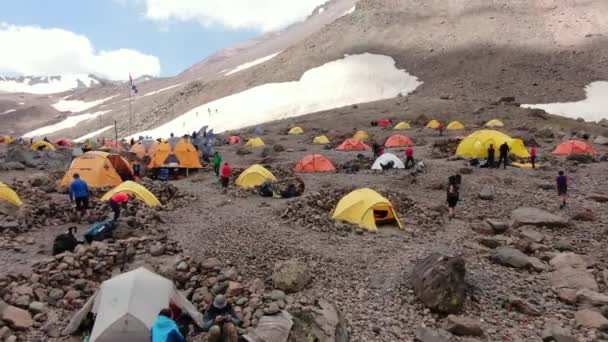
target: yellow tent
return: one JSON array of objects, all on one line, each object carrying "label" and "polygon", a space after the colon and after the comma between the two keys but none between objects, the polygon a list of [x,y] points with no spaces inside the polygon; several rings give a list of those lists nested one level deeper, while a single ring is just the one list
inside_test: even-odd
[{"label": "yellow tent", "polygon": [[396,222],[400,228],[403,228],[390,202],[385,198],[373,190],[367,188],[363,188],[354,191],[343,197],[337,205],[332,215],[332,219],[344,221],[352,223],[369,230],[377,230],[377,224]]},{"label": "yellow tent", "polygon": [[313,143],[316,144],[329,144],[330,142],[328,138],[324,135],[322,135],[314,138]]},{"label": "yellow tent", "polygon": [[484,125],[487,127],[504,127],[504,123],[501,121],[497,119],[494,119],[489,121]]},{"label": "yellow tent", "polygon": [[265,146],[264,141],[260,138],[259,137],[255,138],[249,139],[245,145],[245,146],[250,147],[258,147]]},{"label": "yellow tent", "polygon": [[426,126],[426,128],[436,129],[440,126],[440,122],[437,120],[431,120]]},{"label": "yellow tent", "polygon": [[23,204],[17,193],[6,184],[1,182],[0,183],[0,199],[4,199],[18,207],[21,207]]},{"label": "yellow tent", "polygon": [[304,132],[304,130],[300,127],[296,127],[298,126],[291,128],[288,133],[289,134],[294,135],[299,134],[303,134]]},{"label": "yellow tent", "polygon": [[114,194],[123,192],[130,194],[134,196],[148,205],[153,207],[161,204],[159,200],[148,190],[144,187],[132,181],[126,181],[121,184],[105,194],[101,199],[103,201],[109,201]]},{"label": "yellow tent", "polygon": [[480,130],[473,133],[461,141],[456,151],[456,155],[464,157],[475,158],[487,158],[487,151],[490,144],[494,145],[495,150],[498,150],[500,145],[502,145],[505,141],[509,145],[511,154],[521,158],[525,158],[529,157],[529,153],[522,140],[520,139],[514,139],[505,134],[504,133],[492,130]]},{"label": "yellow tent", "polygon": [[51,144],[45,141],[36,141],[38,142],[34,142],[31,147],[34,150],[55,150],[55,147]]},{"label": "yellow tent", "polygon": [[446,130],[463,130],[465,127],[461,122],[457,121],[453,121],[449,123],[446,128],[448,129]]},{"label": "yellow tent", "polygon": [[369,134],[367,132],[363,131],[359,131],[355,133],[352,138],[358,140],[365,140],[369,138]]},{"label": "yellow tent", "polygon": [[403,122],[400,122],[396,125],[394,127],[395,130],[406,130],[411,128],[410,124],[406,122],[402,121]]},{"label": "yellow tent", "polygon": [[262,166],[258,164],[255,164],[250,167],[241,173],[235,182],[238,185],[244,187],[253,187],[261,185],[268,180],[276,180],[275,176],[272,173]]}]

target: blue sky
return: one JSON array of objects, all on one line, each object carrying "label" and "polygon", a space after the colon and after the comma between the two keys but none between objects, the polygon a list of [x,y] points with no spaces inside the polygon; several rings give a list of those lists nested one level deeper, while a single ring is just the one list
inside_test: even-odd
[{"label": "blue sky", "polygon": [[[145,5],[142,1],[92,0],[4,0],[0,13],[0,23],[18,26],[39,26],[45,29],[60,28],[88,38],[96,51],[126,48],[157,57],[160,61],[160,76],[175,75],[219,49],[259,35],[261,31],[254,28],[230,28],[220,25],[205,26],[194,20],[175,20],[168,22],[149,20],[145,15]],[[10,67],[0,68],[5,74]]]}]

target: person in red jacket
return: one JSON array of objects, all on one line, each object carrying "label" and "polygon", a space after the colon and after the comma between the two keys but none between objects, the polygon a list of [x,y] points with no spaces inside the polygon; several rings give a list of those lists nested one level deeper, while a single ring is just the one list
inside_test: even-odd
[{"label": "person in red jacket", "polygon": [[414,152],[413,148],[409,145],[408,145],[405,151],[406,160],[405,164],[405,168],[407,169],[410,168],[409,165],[411,161],[411,167],[413,167],[415,166],[415,161],[413,156]]},{"label": "person in red jacket", "polygon": [[115,194],[111,197],[109,201],[109,205],[113,212],[114,212],[114,216],[113,221],[117,221],[120,215],[121,210],[121,206],[122,208],[126,208],[126,206],[129,200],[129,194],[120,192]]},{"label": "person in red jacket", "polygon": [[226,193],[228,188],[229,182],[232,172],[232,170],[227,162],[225,162],[221,170],[221,173],[220,178],[224,194],[225,193]]},{"label": "person in red jacket", "polygon": [[533,169],[535,169],[535,167],[537,156],[537,148],[534,146],[532,146],[530,152],[530,159],[532,166]]}]

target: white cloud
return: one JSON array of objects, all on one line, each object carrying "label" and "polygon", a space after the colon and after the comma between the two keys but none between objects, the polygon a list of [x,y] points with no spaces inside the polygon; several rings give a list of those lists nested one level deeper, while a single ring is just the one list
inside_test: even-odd
[{"label": "white cloud", "polygon": [[204,26],[223,26],[232,29],[252,29],[266,32],[279,29],[306,18],[318,6],[324,4],[328,0],[145,0],[146,11],[145,16],[149,19],[165,22],[172,20],[185,21],[197,21]]},{"label": "white cloud", "polygon": [[50,75],[73,74],[94,74],[101,77],[113,80],[126,80],[130,71],[134,78],[146,74],[156,76],[160,74],[160,62],[158,58],[131,49],[121,49],[109,51],[97,51],[87,37],[66,30],[55,28],[43,28],[35,26],[18,26],[0,23],[0,46],[5,47],[0,54],[0,73],[13,73],[21,75]]}]

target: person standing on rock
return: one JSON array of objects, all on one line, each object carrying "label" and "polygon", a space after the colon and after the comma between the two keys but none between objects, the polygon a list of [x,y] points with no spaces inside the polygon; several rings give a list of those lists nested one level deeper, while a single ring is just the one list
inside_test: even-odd
[{"label": "person standing on rock", "polygon": [[213,161],[214,171],[217,177],[219,177],[220,169],[222,161],[222,158],[218,151],[215,151]]},{"label": "person standing on rock", "polygon": [[203,318],[203,330],[209,332],[208,339],[209,342],[238,342],[238,336],[236,328],[241,322],[233,307],[228,303],[224,295],[217,295],[207,309]]},{"label": "person standing on rock", "polygon": [[225,162],[221,170],[221,176],[220,178],[223,190],[223,193],[226,193],[228,188],[229,182],[232,172],[232,170],[227,162]]},{"label": "person standing on rock", "polygon": [[163,309],[159,312],[157,320],[154,323],[151,328],[151,342],[184,342],[185,340],[183,336],[180,332],[178,327],[175,321],[171,317],[171,309]]},{"label": "person standing on rock", "polygon": [[566,205],[567,197],[568,185],[570,182],[570,178],[566,176],[565,177],[564,171],[560,171],[559,170],[558,175],[555,179],[559,198],[561,199],[560,209],[563,209]]},{"label": "person standing on rock", "polygon": [[415,161],[413,155],[414,155],[414,151],[410,144],[408,145],[405,151],[406,160],[405,165],[405,169],[409,169],[410,167],[410,161],[411,163],[411,167],[414,167],[415,165]]},{"label": "person standing on rock", "polygon": [[499,161],[496,168],[500,168],[501,163],[504,163],[504,169],[506,169],[508,161],[508,156],[510,149],[506,141],[499,148],[499,153],[500,151],[499,157]]},{"label": "person standing on rock", "polygon": [[533,169],[535,169],[535,167],[537,156],[537,148],[534,146],[532,146],[530,152],[530,159],[532,166]]},{"label": "person standing on rock", "polygon": [[461,180],[461,176],[458,174],[449,177],[448,181],[447,194],[447,200],[449,212],[449,217],[450,219],[454,218],[455,214],[455,208],[459,200],[459,192]]},{"label": "person standing on rock", "polygon": [[126,208],[126,206],[129,200],[129,195],[125,193],[121,192],[114,194],[110,199],[108,203],[114,214],[113,219],[113,221],[117,221],[119,217],[121,212],[121,208]]},{"label": "person standing on rock", "polygon": [[89,189],[87,183],[81,179],[78,173],[73,174],[73,181],[70,183],[69,190],[70,201],[76,203],[76,209],[82,213],[88,209],[89,201]]},{"label": "person standing on rock", "polygon": [[486,163],[488,168],[493,168],[495,163],[495,151],[493,143],[492,145],[491,143],[487,151],[488,152],[487,163]]}]

